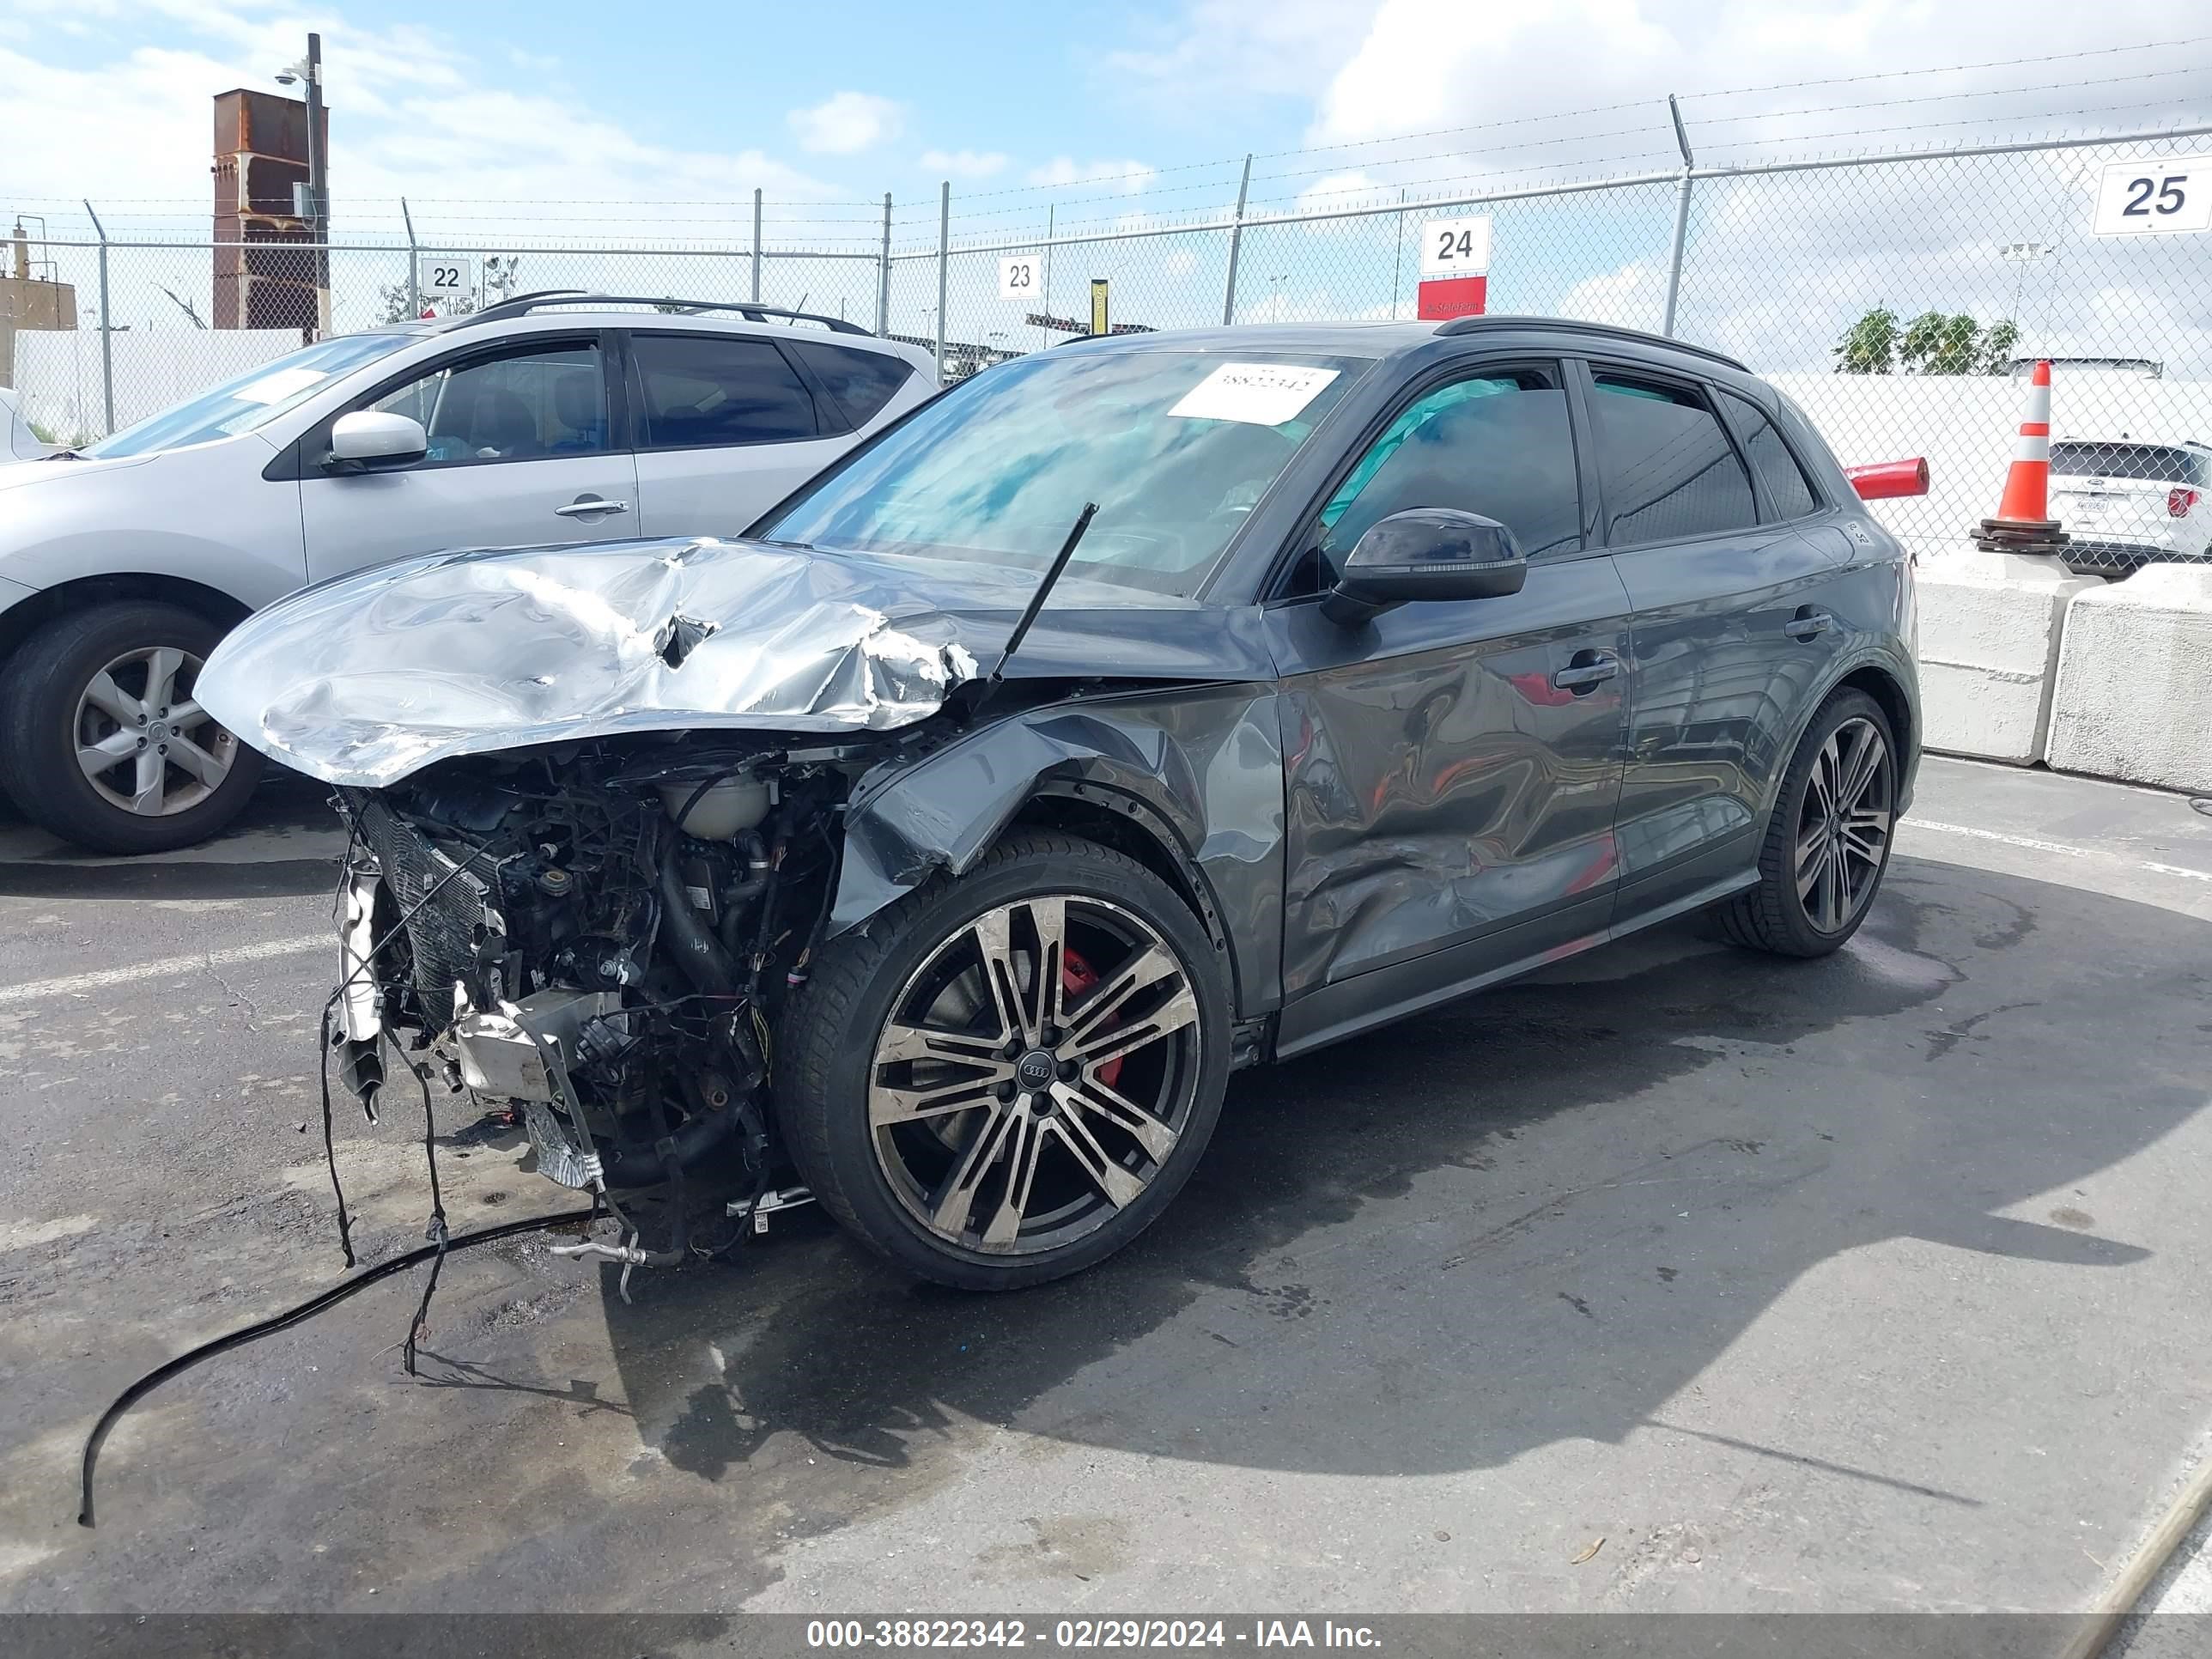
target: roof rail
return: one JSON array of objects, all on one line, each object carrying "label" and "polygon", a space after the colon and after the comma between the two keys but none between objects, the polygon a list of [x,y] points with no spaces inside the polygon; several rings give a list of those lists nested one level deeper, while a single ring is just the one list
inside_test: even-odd
[{"label": "roof rail", "polygon": [[721,302],[684,300],[668,296],[614,295],[580,289],[550,289],[519,295],[467,315],[452,319],[449,326],[458,328],[491,319],[517,317],[556,305],[645,305],[670,308],[678,315],[708,312],[732,312],[757,323],[773,319],[817,323],[834,332],[871,336],[872,331],[844,319],[743,301]]},{"label": "roof rail", "polygon": [[1630,339],[1641,343],[1670,349],[1704,357],[1749,374],[1747,364],[1716,349],[1640,330],[1572,319],[1528,315],[1485,315],[1463,317],[1443,323],[1436,331],[1438,335],[1471,334],[1492,329],[1524,328],[1569,331]]}]

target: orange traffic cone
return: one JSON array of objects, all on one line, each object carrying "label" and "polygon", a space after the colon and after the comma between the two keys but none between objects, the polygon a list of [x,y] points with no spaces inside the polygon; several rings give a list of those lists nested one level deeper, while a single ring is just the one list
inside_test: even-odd
[{"label": "orange traffic cone", "polygon": [[1974,542],[1984,550],[2028,553],[2057,551],[2069,541],[2057,522],[2048,518],[2048,489],[2050,460],[2051,364],[2040,360],[2033,369],[2026,418],[2021,422],[1996,516],[1982,520]]}]

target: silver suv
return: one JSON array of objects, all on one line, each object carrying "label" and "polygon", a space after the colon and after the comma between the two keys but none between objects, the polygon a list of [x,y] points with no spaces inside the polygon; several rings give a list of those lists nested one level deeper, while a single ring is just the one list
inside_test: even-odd
[{"label": "silver suv", "polygon": [[712,306],[559,292],[520,296],[468,317],[405,324],[320,341],[74,453],[0,469],[0,787],[27,816],[63,838],[99,851],[144,854],[187,845],[216,831],[245,805],[261,763],[204,711],[193,694],[200,665],[222,635],[247,614],[300,586],[403,556],[453,547],[544,545],[636,538],[736,534],[833,459],[935,392],[929,354],[832,319],[751,305]]}]

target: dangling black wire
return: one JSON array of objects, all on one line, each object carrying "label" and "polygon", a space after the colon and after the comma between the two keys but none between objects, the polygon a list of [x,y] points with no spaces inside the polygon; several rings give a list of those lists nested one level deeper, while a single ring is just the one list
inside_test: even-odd
[{"label": "dangling black wire", "polygon": [[421,1093],[425,1121],[424,1145],[433,1202],[426,1237],[434,1252],[427,1283],[404,1342],[404,1367],[410,1377],[416,1374],[416,1346],[418,1340],[427,1334],[427,1316],[439,1281],[449,1242],[448,1223],[444,1208],[438,1170],[433,1103],[424,1072],[410,1066]]},{"label": "dangling black wire", "polygon": [[210,1341],[172,1358],[133,1382],[103,1412],[86,1442],[82,1459],[82,1501],[78,1524],[94,1527],[93,1483],[98,1455],[107,1435],[128,1408],[161,1383],[214,1356],[295,1326],[347,1298],[380,1279],[406,1270],[429,1258],[528,1231],[596,1220],[601,1212],[596,1201],[590,1208],[510,1222],[456,1237],[438,1246],[426,1245],[369,1267],[287,1310]]},{"label": "dangling black wire", "polygon": [[346,1268],[353,1268],[357,1263],[350,1242],[350,1221],[335,1159],[333,1129],[333,1111],[329,1076],[331,1003],[325,1003],[321,1015],[319,1036],[319,1062],[323,1138],[330,1177],[337,1203],[337,1222]]}]

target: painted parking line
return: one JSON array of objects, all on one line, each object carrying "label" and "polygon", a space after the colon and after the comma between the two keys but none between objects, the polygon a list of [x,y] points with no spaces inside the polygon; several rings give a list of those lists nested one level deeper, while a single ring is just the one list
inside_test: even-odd
[{"label": "painted parking line", "polygon": [[2134,859],[2106,849],[2053,841],[1984,829],[1909,817],[1903,820],[1903,827],[1995,842],[2033,851],[2071,857],[2100,857],[2112,859],[2150,872],[2212,883],[2212,872],[2153,860]]},{"label": "painted parking line", "polygon": [[335,933],[326,932],[142,963],[129,966],[0,987],[0,1006],[77,994],[143,980],[182,976],[209,969],[270,959],[319,950],[335,952],[337,943]]}]

